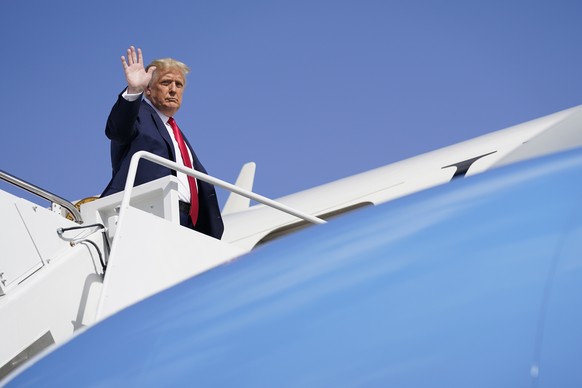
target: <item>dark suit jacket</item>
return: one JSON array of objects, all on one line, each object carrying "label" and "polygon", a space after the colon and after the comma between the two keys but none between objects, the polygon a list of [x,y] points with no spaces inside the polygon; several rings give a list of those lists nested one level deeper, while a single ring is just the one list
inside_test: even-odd
[{"label": "dark suit jacket", "polygon": [[[106,196],[124,190],[131,159],[134,153],[143,150],[150,152],[170,160],[176,161],[173,145],[167,130],[155,110],[147,103],[141,99],[131,102],[124,99],[120,94],[116,103],[113,107],[107,121],[106,128],[106,135],[111,141],[112,178],[102,194]],[[218,204],[214,187],[208,183],[198,180],[199,214],[195,230],[213,237],[220,239],[224,228]],[[171,174],[176,175],[175,171],[143,159],[139,163],[135,182],[136,186]],[[184,140],[192,152],[194,169],[201,172],[206,173],[206,171],[198,159],[192,147],[184,135]]]}]

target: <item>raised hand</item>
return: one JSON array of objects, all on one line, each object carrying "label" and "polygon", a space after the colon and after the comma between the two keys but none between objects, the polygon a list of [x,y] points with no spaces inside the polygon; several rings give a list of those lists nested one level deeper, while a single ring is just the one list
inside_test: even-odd
[{"label": "raised hand", "polygon": [[127,62],[124,56],[121,57],[123,67],[128,85],[128,93],[133,94],[142,93],[148,85],[155,70],[155,66],[150,67],[146,73],[144,65],[142,53],[140,48],[137,49],[137,54],[134,46],[131,46],[127,51]]}]

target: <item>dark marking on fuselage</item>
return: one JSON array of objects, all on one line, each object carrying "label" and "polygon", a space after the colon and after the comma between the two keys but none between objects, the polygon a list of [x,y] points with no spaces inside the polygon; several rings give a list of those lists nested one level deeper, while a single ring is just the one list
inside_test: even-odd
[{"label": "dark marking on fuselage", "polygon": [[494,151],[469,159],[462,161],[446,166],[442,167],[442,169],[452,167],[456,167],[456,170],[454,174],[451,179],[452,180],[456,178],[460,178],[464,177],[469,169],[473,163],[482,158],[497,152],[498,151]]}]

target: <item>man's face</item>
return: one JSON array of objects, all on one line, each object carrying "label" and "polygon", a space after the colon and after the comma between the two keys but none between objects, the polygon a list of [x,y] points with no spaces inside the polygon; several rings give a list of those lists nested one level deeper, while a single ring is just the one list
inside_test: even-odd
[{"label": "man's face", "polygon": [[164,114],[170,117],[174,116],[180,107],[185,84],[185,80],[181,71],[174,69],[169,69],[162,72],[160,70],[156,70],[152,79],[146,90],[146,94],[148,98],[157,109]]}]

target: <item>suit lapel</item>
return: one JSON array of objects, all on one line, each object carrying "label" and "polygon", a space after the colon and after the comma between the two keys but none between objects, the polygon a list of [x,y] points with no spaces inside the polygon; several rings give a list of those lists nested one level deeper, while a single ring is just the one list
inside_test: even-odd
[{"label": "suit lapel", "polygon": [[176,157],[172,141],[169,135],[167,128],[151,105],[144,101],[142,101],[143,106],[147,111],[151,117],[155,125],[155,128],[166,143],[167,147],[170,152],[171,159],[175,161]]},{"label": "suit lapel", "polygon": [[[176,161],[176,157],[173,144],[166,127],[155,110],[153,109],[151,105],[144,101],[142,103],[147,110],[151,116],[155,124],[157,130],[166,143],[171,153],[172,160]],[[194,169],[203,173],[207,173],[203,166],[200,162],[195,153],[193,148],[189,142],[186,135],[182,133],[184,140],[190,151],[192,155],[192,161]],[[172,173],[175,174],[175,171]]]}]

